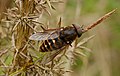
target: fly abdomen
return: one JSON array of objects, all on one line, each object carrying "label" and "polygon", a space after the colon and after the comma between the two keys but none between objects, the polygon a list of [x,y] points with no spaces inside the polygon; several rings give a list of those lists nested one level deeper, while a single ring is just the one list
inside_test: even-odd
[{"label": "fly abdomen", "polygon": [[53,50],[51,46],[49,45],[52,43],[47,40],[45,40],[40,47],[40,51],[42,52],[46,52],[51,51]]},{"label": "fly abdomen", "polygon": [[59,49],[63,47],[65,43],[62,41],[64,40],[62,40],[58,37],[59,38],[45,40],[40,47],[41,52],[46,52]]},{"label": "fly abdomen", "polygon": [[41,45],[40,48],[41,52],[47,52],[48,51],[44,45]]},{"label": "fly abdomen", "polygon": [[64,44],[63,39],[62,41],[59,37],[54,39],[55,43],[54,44],[57,50],[58,49],[59,49],[64,46]]}]

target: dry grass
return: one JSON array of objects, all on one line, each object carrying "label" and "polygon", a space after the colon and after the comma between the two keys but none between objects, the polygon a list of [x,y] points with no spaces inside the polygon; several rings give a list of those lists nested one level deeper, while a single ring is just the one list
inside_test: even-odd
[{"label": "dry grass", "polygon": [[[64,76],[68,76],[73,72],[71,67],[75,62],[75,58],[79,57],[83,60],[84,64],[87,64],[87,60],[84,59],[88,57],[85,52],[90,53],[91,53],[91,50],[83,45],[95,36],[94,35],[87,38],[84,38],[83,41],[78,42],[76,39],[74,43],[73,41],[73,47],[66,46],[66,48],[58,50],[56,53],[56,51],[44,53],[38,51],[38,50],[40,43],[36,41],[31,41],[29,40],[29,36],[33,34],[35,32],[40,28],[40,25],[47,27],[48,26],[44,26],[47,25],[50,27],[51,27],[49,23],[51,21],[46,17],[48,16],[52,17],[53,12],[51,14],[51,10],[52,11],[56,10],[57,6],[55,7],[54,5],[56,4],[63,3],[63,5],[61,11],[62,12],[65,6],[66,5],[62,1],[58,0],[28,0],[15,0],[13,3],[14,6],[12,8],[8,8],[6,12],[3,13],[4,16],[1,20],[1,24],[0,29],[6,29],[1,31],[3,32],[3,33],[2,33],[0,31],[0,37],[1,42],[0,46],[0,65],[2,70],[1,73],[2,75],[17,76]],[[80,8],[79,10],[80,5],[80,1],[78,0],[77,0],[78,2],[76,10],[75,22],[79,22],[77,20],[79,16],[80,12]],[[106,15],[100,19],[95,23],[93,23],[90,26],[93,26],[98,24],[108,16],[110,16],[110,12],[109,15],[106,16]],[[6,41],[6,43],[2,42],[2,38],[3,39],[6,37],[7,40],[8,38],[9,45]],[[1,36],[1,34],[3,34],[4,33],[5,35],[6,36]],[[87,30],[92,28],[93,27],[88,27],[88,29]],[[48,20],[43,20],[46,18]],[[2,44],[4,47],[1,46]]]}]

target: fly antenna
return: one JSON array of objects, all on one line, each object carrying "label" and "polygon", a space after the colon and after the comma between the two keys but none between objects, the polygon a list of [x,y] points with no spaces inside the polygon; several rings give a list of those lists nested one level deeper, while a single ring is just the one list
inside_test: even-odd
[{"label": "fly antenna", "polygon": [[104,20],[114,13],[115,12],[117,8],[108,13],[103,16],[93,23],[87,26],[83,31],[84,32],[86,32],[94,27],[99,24]]}]

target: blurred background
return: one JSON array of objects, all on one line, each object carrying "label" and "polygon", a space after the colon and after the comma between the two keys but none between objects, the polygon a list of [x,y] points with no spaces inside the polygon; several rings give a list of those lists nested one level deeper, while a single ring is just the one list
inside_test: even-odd
[{"label": "blurred background", "polygon": [[[74,61],[76,61],[76,64],[71,67],[73,67],[73,71],[71,76],[120,76],[120,20],[120,9],[119,4],[120,6],[120,0],[61,0],[64,2],[59,4],[54,4],[54,5],[56,8],[56,10],[51,10],[52,16],[53,17],[47,17],[47,20],[48,18],[51,25],[51,26],[48,27],[54,27],[54,28],[58,27],[56,24],[60,16],[62,19],[62,26],[68,26],[74,23],[86,26],[92,23],[105,14],[116,8],[117,8],[117,11],[107,19],[97,26],[83,35],[80,39],[78,39],[79,41],[86,37],[88,37],[92,35],[95,35],[95,37],[88,42],[87,43],[85,46],[91,49],[92,52],[86,57],[82,58],[78,58]],[[9,43],[12,41],[6,35],[10,33],[7,33],[0,25],[0,50],[2,50],[10,45]],[[1,0],[0,3],[0,13],[4,12],[6,8],[9,8],[13,6],[12,4],[12,0]],[[1,19],[3,15],[1,14],[0,16]],[[46,20],[46,16],[45,18],[42,20]],[[10,27],[5,26],[8,28]]]}]

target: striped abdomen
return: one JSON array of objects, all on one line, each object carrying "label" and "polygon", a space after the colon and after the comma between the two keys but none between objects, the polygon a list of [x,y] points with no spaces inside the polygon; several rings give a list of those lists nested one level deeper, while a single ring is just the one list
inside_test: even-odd
[{"label": "striped abdomen", "polygon": [[77,36],[77,34],[75,28],[71,27],[68,27],[64,28],[64,29],[60,31],[59,36],[59,37],[52,39],[45,40],[40,47],[41,52],[48,52],[49,51],[61,49],[62,47],[67,45],[71,45],[71,44],[75,39]]},{"label": "striped abdomen", "polygon": [[65,44],[63,40],[62,40],[58,37],[59,38],[45,40],[40,47],[40,51],[42,52],[46,52],[56,50],[62,48],[64,45],[65,47]]}]

